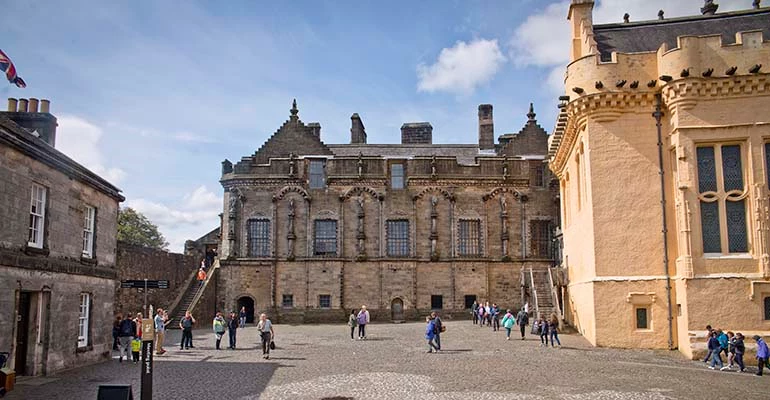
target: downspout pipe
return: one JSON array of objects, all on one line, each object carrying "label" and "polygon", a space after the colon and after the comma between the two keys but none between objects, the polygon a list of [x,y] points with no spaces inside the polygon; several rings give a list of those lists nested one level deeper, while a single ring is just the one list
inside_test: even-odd
[{"label": "downspout pipe", "polygon": [[662,118],[664,114],[662,110],[662,95],[658,92],[655,96],[655,110],[652,115],[656,119],[657,136],[658,156],[661,197],[660,203],[661,205],[662,225],[663,251],[663,263],[666,282],[667,309],[668,329],[668,350],[674,350],[673,339],[673,322],[671,292],[671,279],[669,271],[667,215],[666,210],[666,201],[665,180],[663,164]]}]

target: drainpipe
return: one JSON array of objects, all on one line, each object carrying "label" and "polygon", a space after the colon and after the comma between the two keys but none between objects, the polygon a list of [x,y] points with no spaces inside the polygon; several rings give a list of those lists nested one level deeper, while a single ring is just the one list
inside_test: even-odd
[{"label": "drainpipe", "polygon": [[662,229],[663,245],[663,263],[666,280],[667,309],[668,325],[668,346],[669,350],[673,350],[673,323],[671,293],[671,278],[669,272],[668,246],[667,231],[666,199],[665,192],[665,181],[663,165],[663,156],[662,125],[661,120],[663,116],[662,107],[662,96],[658,92],[655,96],[655,112],[652,114],[656,121],[659,170],[661,194]]}]

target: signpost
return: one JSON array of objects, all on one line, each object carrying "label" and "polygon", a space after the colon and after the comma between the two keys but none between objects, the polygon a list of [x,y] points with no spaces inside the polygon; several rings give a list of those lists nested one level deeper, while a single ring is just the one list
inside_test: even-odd
[{"label": "signpost", "polygon": [[[143,280],[125,280],[121,281],[121,289],[129,288],[144,289],[144,302],[143,311],[147,314],[147,289],[169,289],[169,280],[151,280],[145,279]],[[151,312],[147,316],[153,317]]]}]

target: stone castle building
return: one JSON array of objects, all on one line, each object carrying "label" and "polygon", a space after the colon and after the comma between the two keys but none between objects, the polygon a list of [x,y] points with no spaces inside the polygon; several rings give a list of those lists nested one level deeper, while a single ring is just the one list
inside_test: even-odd
[{"label": "stone castle building", "polygon": [[716,14],[717,4],[707,0],[699,16],[658,20],[594,25],[592,19],[593,0],[571,0],[568,18],[572,28],[571,61],[566,70],[565,91],[556,130],[550,140],[550,166],[560,182],[564,260],[569,278],[565,317],[594,345],[623,347],[676,348],[689,357],[704,354],[705,325],[742,332],[747,337],[770,334],[770,268],[768,251],[770,135],[770,8],[754,3],[755,9]]},{"label": "stone castle building", "polygon": [[116,238],[118,203],[124,200],[119,189],[55,149],[57,120],[49,111],[49,101],[30,99],[9,99],[8,112],[0,112],[0,238],[0,351],[11,351],[8,366],[21,375],[43,375],[108,359],[112,344],[111,332],[116,282]]},{"label": "stone castle building", "polygon": [[218,276],[219,302],[226,309],[245,306],[250,310],[272,310],[281,321],[343,321],[348,310],[367,305],[375,320],[404,320],[436,308],[449,314],[466,310],[474,300],[489,300],[508,307],[520,306],[529,299],[530,277],[547,270],[552,265],[551,232],[557,222],[556,188],[549,185],[551,177],[546,166],[547,134],[537,123],[531,107],[526,125],[518,134],[502,134],[495,143],[492,105],[479,105],[478,143],[466,144],[436,144],[432,142],[433,130],[429,122],[407,123],[401,127],[401,144],[369,144],[361,116],[352,114],[350,144],[326,144],[321,141],[320,124],[300,121],[295,101],[289,118],[255,153],[235,163],[223,161],[221,183],[225,191]]}]

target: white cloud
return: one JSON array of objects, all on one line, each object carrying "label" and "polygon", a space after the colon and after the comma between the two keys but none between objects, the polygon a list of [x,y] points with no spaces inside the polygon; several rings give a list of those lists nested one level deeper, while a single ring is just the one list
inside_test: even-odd
[{"label": "white cloud", "polygon": [[464,94],[469,94],[478,86],[490,81],[506,60],[500,49],[497,40],[478,39],[467,43],[459,40],[454,47],[442,49],[437,61],[431,65],[421,64],[417,66],[418,84],[418,90],[428,92],[443,91]]},{"label": "white cloud", "polygon": [[122,169],[115,167],[109,167],[105,165],[104,158],[99,145],[103,133],[101,128],[77,116],[63,115],[58,118],[58,124],[56,146],[57,149],[84,166],[113,184],[118,184],[126,175]]},{"label": "white cloud", "polygon": [[204,136],[196,134],[189,132],[180,132],[172,136],[174,139],[178,141],[192,143],[213,143],[217,142],[214,139]]},{"label": "white cloud", "polygon": [[169,250],[176,252],[182,252],[184,248],[184,242],[189,239],[196,239],[219,225],[219,219],[218,214],[222,212],[223,204],[223,198],[208,190],[206,186],[201,185],[182,197],[176,202],[171,205],[141,198],[127,200],[124,206],[133,208],[146,216],[150,221],[158,226],[160,231],[169,243]]},{"label": "white cloud", "polygon": [[[535,66],[552,68],[547,79],[548,87],[556,93],[563,93],[563,74],[565,65],[569,62],[570,48],[570,22],[567,18],[570,0],[550,4],[544,9],[529,16],[515,31],[508,44],[509,55],[517,67]],[[594,24],[620,23],[624,14],[629,13],[631,22],[636,21],[657,19],[658,10],[664,10],[666,18],[694,15],[699,15],[703,2],[697,1],[644,0],[602,0],[595,3],[593,15]],[[734,2],[720,2],[719,12],[731,11],[745,8],[749,3]]]}]

